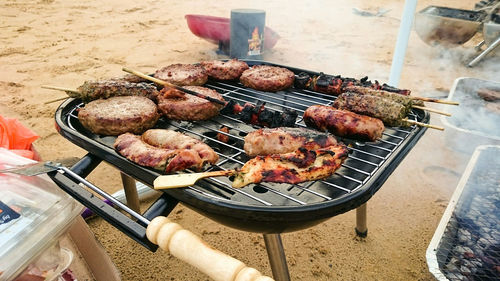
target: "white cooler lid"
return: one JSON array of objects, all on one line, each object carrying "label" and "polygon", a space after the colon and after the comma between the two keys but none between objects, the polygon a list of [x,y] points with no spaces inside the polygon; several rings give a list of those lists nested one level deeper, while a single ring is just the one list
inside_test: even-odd
[{"label": "white cooler lid", "polygon": [[[71,224],[72,220],[81,213],[83,206],[68,195],[50,180],[47,175],[30,177],[9,173],[0,173],[0,281],[9,280],[15,277],[30,264],[30,262],[59,238]],[[11,168],[17,165],[28,164],[34,161],[19,156],[3,148],[0,148],[0,169]]]}]

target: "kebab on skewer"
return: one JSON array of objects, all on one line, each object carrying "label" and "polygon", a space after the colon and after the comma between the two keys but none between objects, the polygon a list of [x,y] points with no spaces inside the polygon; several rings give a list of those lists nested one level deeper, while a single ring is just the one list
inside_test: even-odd
[{"label": "kebab on skewer", "polygon": [[444,128],[423,123],[408,119],[407,116],[411,109],[399,103],[386,99],[377,96],[363,95],[352,93],[343,93],[337,97],[333,104],[333,107],[340,109],[348,110],[356,113],[380,119],[385,124],[389,126],[396,127],[400,126],[404,127],[413,125],[417,125],[442,130],[444,130]]},{"label": "kebab on skewer", "polygon": [[[111,80],[92,80],[86,81],[76,89],[72,89],[54,86],[42,86],[42,88],[64,91],[70,97],[80,99],[85,103],[102,98],[109,98],[115,96],[143,96],[155,101],[158,95],[158,89],[152,84],[142,82],[138,83],[135,83],[124,80],[109,79]],[[46,102],[46,104],[68,98],[66,97]]]},{"label": "kebab on skewer", "polygon": [[411,91],[406,89],[399,89],[386,84],[380,84],[377,80],[373,83],[366,77],[359,79],[343,77],[339,75],[335,76],[322,73],[312,76],[304,72],[300,72],[295,78],[294,87],[301,89],[307,89],[323,93],[334,95],[339,95],[347,91],[346,88],[354,86],[363,87],[376,90],[381,90],[394,93],[405,96],[409,96],[411,99],[445,104],[458,105],[458,103],[453,101],[449,101],[430,98],[410,96]]},{"label": "kebab on skewer", "polygon": [[356,93],[356,94],[365,95],[375,96],[390,100],[403,105],[409,110],[412,108],[420,109],[448,116],[451,116],[451,114],[444,112],[431,108],[425,107],[422,100],[416,100],[408,96],[402,95],[387,91],[383,90],[377,90],[370,88],[358,86],[345,86],[345,92]]}]

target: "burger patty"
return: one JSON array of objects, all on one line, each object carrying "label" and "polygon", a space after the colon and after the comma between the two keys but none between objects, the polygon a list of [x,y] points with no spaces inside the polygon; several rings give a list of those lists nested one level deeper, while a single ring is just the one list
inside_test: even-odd
[{"label": "burger patty", "polygon": [[[179,95],[174,95],[168,94],[173,90],[169,89],[162,89],[158,98],[158,107],[161,113],[166,117],[170,119],[191,121],[200,120],[206,120],[218,115],[223,106],[193,95],[176,92],[181,94]],[[225,101],[221,95],[214,90],[198,86],[186,86],[184,88],[198,93],[207,96],[223,101]]]},{"label": "burger patty", "polygon": [[208,75],[202,66],[198,65],[188,64],[173,64],[162,68],[158,70],[154,73],[154,77],[158,79],[163,80],[178,86],[197,86],[205,84],[208,79]]},{"label": "burger patty", "polygon": [[225,62],[218,60],[208,61],[204,61],[200,63],[207,73],[209,77],[220,80],[233,80],[238,79],[245,70],[250,69],[246,62],[235,59],[233,59]]},{"label": "burger patty", "polygon": [[273,66],[265,65],[256,65],[249,69],[244,71],[240,77],[240,82],[247,87],[263,91],[276,92],[288,88],[292,86],[294,82],[295,76],[293,72],[285,68]]},{"label": "burger patty", "polygon": [[157,110],[156,104],[148,98],[140,96],[117,96],[106,99],[100,99],[90,102],[78,111],[78,118],[81,124],[87,129],[95,134],[106,135],[117,135],[129,132],[139,134],[154,126],[158,120],[160,116]]}]

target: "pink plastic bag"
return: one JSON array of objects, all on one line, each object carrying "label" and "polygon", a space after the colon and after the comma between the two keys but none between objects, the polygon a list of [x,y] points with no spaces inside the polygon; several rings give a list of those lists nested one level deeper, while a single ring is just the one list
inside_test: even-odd
[{"label": "pink plastic bag", "polygon": [[33,148],[32,144],[39,136],[23,125],[16,119],[10,118],[5,118],[0,115],[0,147],[6,148],[19,155],[27,158],[34,159],[38,157],[36,152]]}]

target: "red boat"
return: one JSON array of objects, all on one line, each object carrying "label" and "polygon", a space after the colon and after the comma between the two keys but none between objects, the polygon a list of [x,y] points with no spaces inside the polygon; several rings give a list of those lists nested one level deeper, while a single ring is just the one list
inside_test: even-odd
[{"label": "red boat", "polygon": [[[192,33],[197,36],[215,44],[229,45],[230,37],[230,19],[228,18],[219,17],[204,15],[199,15],[189,14],[185,16],[189,28]],[[264,32],[264,49],[270,49],[274,47],[280,37],[277,33],[270,28],[266,26]]]}]

